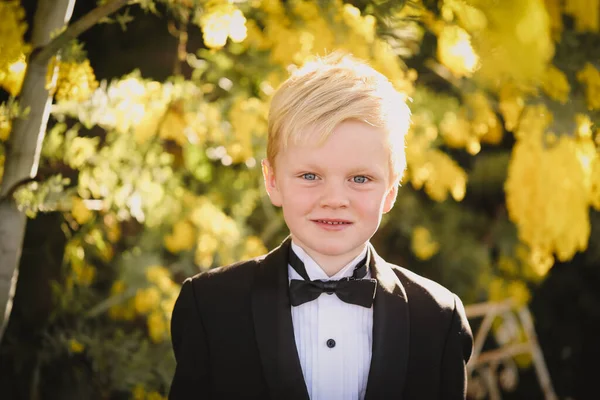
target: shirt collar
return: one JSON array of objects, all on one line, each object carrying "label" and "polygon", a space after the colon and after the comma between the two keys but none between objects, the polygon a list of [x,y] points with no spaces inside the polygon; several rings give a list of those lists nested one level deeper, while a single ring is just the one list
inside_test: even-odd
[{"label": "shirt collar", "polygon": [[361,253],[347,264],[333,276],[329,277],[323,270],[301,247],[296,244],[292,241],[292,249],[298,257],[304,264],[305,268],[310,280],[336,280],[352,276],[354,271],[354,266],[365,257],[369,246],[366,246]]}]

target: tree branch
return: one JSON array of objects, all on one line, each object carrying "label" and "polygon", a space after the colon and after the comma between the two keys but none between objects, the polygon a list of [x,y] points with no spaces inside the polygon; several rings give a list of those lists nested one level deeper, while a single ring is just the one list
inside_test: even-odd
[{"label": "tree branch", "polygon": [[66,30],[56,37],[49,44],[35,50],[33,54],[30,62],[40,65],[44,65],[65,45],[96,24],[103,18],[117,11],[128,3],[131,0],[108,0],[106,3],[94,9],[84,16],[72,24],[68,26]]}]

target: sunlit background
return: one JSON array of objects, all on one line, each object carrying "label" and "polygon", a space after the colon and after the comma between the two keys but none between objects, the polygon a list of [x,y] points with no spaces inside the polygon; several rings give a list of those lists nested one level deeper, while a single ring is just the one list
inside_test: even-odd
[{"label": "sunlit background", "polygon": [[[169,334],[170,314],[184,278],[208,269],[263,254],[288,235],[280,211],[272,207],[261,184],[260,160],[265,157],[268,104],[273,93],[293,69],[314,55],[341,48],[367,61],[409,97],[414,120],[406,142],[408,168],[395,206],[372,241],[383,258],[438,281],[458,294],[467,306],[509,300],[530,311],[553,390],[560,399],[595,399],[600,349],[600,149],[600,0],[356,0],[352,1],[250,0],[138,0],[93,20],[92,27],[61,47],[60,55],[34,69],[36,31],[58,17],[41,12],[47,0],[1,1],[0,7],[0,157],[1,197],[27,216],[25,239],[21,247],[19,232],[5,216],[0,222],[0,299],[12,299],[8,285],[18,264],[19,273],[12,312],[0,346],[0,397],[6,399],[166,399],[174,367]],[[504,399],[544,399],[532,352],[526,352],[497,365],[498,388]],[[508,317],[495,319],[484,348],[495,349],[530,337]],[[25,96],[27,82],[40,84],[51,96],[48,121],[33,127],[24,123],[45,111]],[[76,1],[71,24],[95,9],[103,11],[110,2]],[[497,398],[475,373],[469,388],[472,399]],[[11,145],[19,137],[40,155],[26,166],[18,157],[26,148]],[[21,172],[34,170],[34,179],[12,179]],[[8,261],[20,251],[20,263]]]}]

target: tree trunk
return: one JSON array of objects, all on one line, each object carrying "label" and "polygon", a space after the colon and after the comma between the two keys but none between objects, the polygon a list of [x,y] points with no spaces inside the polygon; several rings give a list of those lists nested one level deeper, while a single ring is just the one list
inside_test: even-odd
[{"label": "tree trunk", "polygon": [[[22,108],[29,107],[29,114],[24,118],[15,120],[7,148],[3,177],[0,189],[0,238],[0,341],[9,318],[18,276],[18,267],[25,228],[26,218],[17,208],[11,192],[16,185],[25,180],[33,178],[37,173],[42,143],[45,135],[52,99],[46,87],[46,79],[49,59],[39,61],[32,55],[25,77],[19,101]],[[31,44],[35,51],[51,42],[51,34],[64,27],[71,17],[75,0],[39,0],[34,18]],[[55,69],[52,80],[56,79],[57,72]]]},{"label": "tree trunk", "polygon": [[[43,142],[52,103],[52,99],[46,87],[47,72],[50,59],[66,44],[97,23],[103,18],[114,13],[127,4],[129,0],[111,0],[96,8],[71,25],[59,35],[51,40],[51,35],[57,32],[67,24],[71,17],[76,0],[39,0],[34,18],[31,44],[35,51],[31,56],[24,80],[19,102],[21,107],[30,109],[26,118],[16,120],[13,125],[5,156],[4,175],[0,184],[0,342],[9,319],[17,281],[20,256],[25,229],[26,218],[17,208],[11,192],[22,183],[36,176]],[[53,83],[58,75],[56,69],[52,75]]]}]

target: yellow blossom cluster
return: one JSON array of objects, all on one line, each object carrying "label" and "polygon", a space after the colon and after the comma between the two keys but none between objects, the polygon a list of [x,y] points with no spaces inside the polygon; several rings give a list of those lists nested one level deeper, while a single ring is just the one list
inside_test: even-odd
[{"label": "yellow blossom cluster", "polygon": [[573,17],[575,21],[575,30],[579,32],[600,32],[600,0],[565,0],[564,5],[564,13]]},{"label": "yellow blossom cluster", "polygon": [[[160,342],[169,338],[170,331],[169,330],[172,310],[179,293],[180,287],[172,281],[169,271],[165,268],[161,266],[152,266],[147,268],[146,273],[147,280],[152,286],[147,289],[158,289],[159,296],[158,303],[153,305],[154,307],[147,309],[145,313],[149,313],[147,323],[150,338],[156,343]],[[143,298],[148,296],[153,302],[155,293],[147,292],[140,295],[138,290],[134,299],[138,313],[144,314],[142,311],[137,309],[138,302],[144,303],[144,301],[138,300],[138,295]]]},{"label": "yellow blossom cluster", "polygon": [[541,86],[544,92],[552,99],[564,104],[568,101],[571,87],[566,76],[561,70],[550,64],[542,78]]},{"label": "yellow blossom cluster", "polygon": [[585,65],[583,69],[577,73],[577,78],[581,83],[585,84],[585,90],[587,105],[590,110],[596,110],[600,109],[600,72],[595,66],[588,62]]},{"label": "yellow blossom cluster", "polygon": [[159,393],[155,391],[147,391],[142,385],[138,384],[134,388],[132,392],[132,400],[167,400],[167,397],[163,396]]},{"label": "yellow blossom cluster", "polygon": [[55,95],[56,101],[73,101],[77,102],[87,100],[95,90],[99,87],[92,68],[88,60],[81,62],[68,61],[58,63],[58,77],[55,88]]},{"label": "yellow blossom cluster", "polygon": [[212,266],[215,256],[218,255],[220,264],[227,264],[232,263],[235,259],[235,255],[233,252],[239,242],[241,234],[235,221],[226,214],[207,197],[201,196],[196,201],[196,206],[190,215],[190,219],[197,228],[199,232],[196,245],[195,260],[196,264],[204,268],[208,268]]},{"label": "yellow blossom cluster", "polygon": [[470,76],[478,66],[479,62],[479,57],[475,52],[471,43],[471,37],[469,33],[459,26],[448,24],[441,29],[438,36],[437,54],[438,60],[450,70],[455,75],[459,77],[466,76]]},{"label": "yellow blossom cluster", "polygon": [[59,114],[76,115],[82,123],[100,126],[107,130],[114,130],[123,134],[132,133],[138,143],[143,143],[158,135],[162,139],[172,141],[182,146],[189,143],[200,145],[207,140],[222,141],[220,105],[204,101],[202,90],[192,82],[164,83],[142,79],[137,72],[112,82],[108,86],[99,88],[85,101],[64,101],[54,106],[54,112]]},{"label": "yellow blossom cluster", "polygon": [[172,253],[177,253],[183,251],[192,249],[196,242],[196,230],[193,224],[189,221],[184,219],[179,221],[174,224],[172,233],[165,236],[164,241],[165,247]]},{"label": "yellow blossom cluster", "polygon": [[8,108],[3,105],[0,105],[0,142],[6,141],[10,134],[12,127],[12,119],[9,112]]},{"label": "yellow blossom cluster", "polygon": [[0,86],[4,87],[12,96],[16,96],[20,93],[24,79],[27,66],[26,57],[23,53],[16,61],[9,65],[5,73],[0,72]]},{"label": "yellow blossom cluster", "polygon": [[[376,20],[372,15],[362,14],[359,9],[350,4],[337,0],[325,3],[302,0],[291,1],[284,9],[281,0],[262,1],[259,6],[265,14],[264,29],[260,29],[256,23],[249,23],[248,28],[248,37],[245,42],[246,46],[269,51],[270,62],[285,68],[291,65],[300,65],[316,54],[321,55],[336,49],[345,50],[360,58],[367,60],[376,69],[388,77],[398,90],[410,94],[413,88],[412,82],[416,77],[415,71],[406,71],[401,61],[387,42],[376,36]],[[278,86],[285,74],[272,73],[267,80],[271,89]],[[340,16],[334,20],[327,18],[327,14]],[[327,6],[327,10],[320,9]]]},{"label": "yellow blossom cluster", "polygon": [[27,28],[25,21],[25,12],[18,1],[9,0],[0,2],[0,36],[0,86],[7,90],[13,97],[19,93],[23,79],[25,70],[25,58],[31,47],[24,42],[23,36]]},{"label": "yellow blossom cluster", "polygon": [[244,260],[249,259],[263,255],[267,253],[268,251],[263,242],[259,237],[255,236],[248,236],[245,241],[243,248],[243,252],[240,259]]},{"label": "yellow blossom cluster", "polygon": [[69,340],[69,350],[73,353],[77,354],[83,352],[83,351],[85,348],[83,344],[77,340],[73,338]]},{"label": "yellow blossom cluster", "polygon": [[496,144],[502,140],[503,132],[500,122],[491,106],[487,97],[482,91],[478,91],[464,95],[463,104],[463,108],[457,113],[450,111],[446,112],[440,124],[440,134],[448,146],[456,148],[464,148],[472,155],[478,154],[481,148],[481,142]]},{"label": "yellow blossom cluster", "polygon": [[500,277],[494,277],[489,284],[489,300],[492,301],[499,302],[510,298],[519,306],[523,306],[527,304],[531,298],[531,294],[526,284],[523,280],[517,279],[508,280]]},{"label": "yellow blossom cluster", "polygon": [[108,311],[110,318],[117,320],[122,320],[129,321],[134,319],[136,315],[135,308],[134,304],[132,299],[125,298],[125,294],[127,287],[124,281],[120,280],[116,280],[113,284],[111,288],[110,293],[111,297],[116,298],[123,295],[122,301],[119,303],[110,307]]},{"label": "yellow blossom cluster", "polygon": [[245,162],[254,156],[253,147],[253,141],[260,139],[265,137],[267,132],[267,119],[268,107],[267,103],[255,97],[239,96],[235,98],[228,114],[232,129],[233,135],[227,147],[227,153],[232,159],[233,163]]},{"label": "yellow blossom cluster", "polygon": [[228,38],[235,42],[242,42],[247,36],[246,19],[241,11],[232,2],[219,0],[208,2],[208,5],[202,12],[198,14],[197,21],[203,32],[203,38],[207,47],[214,49],[219,49],[225,46]]},{"label": "yellow blossom cluster", "polygon": [[[165,112],[161,114],[157,114],[154,118],[143,117],[145,122],[151,121],[155,123],[154,127],[146,125],[145,127],[149,128],[145,136],[152,135],[152,129],[158,127],[158,134],[162,139],[171,140],[182,146],[189,142],[186,135],[191,131],[187,129],[189,124],[183,105],[183,101],[174,101],[169,104]],[[139,127],[135,131],[139,139],[143,128]]]},{"label": "yellow blossom cluster", "polygon": [[438,136],[438,129],[427,113],[418,113],[413,116],[413,123],[406,137],[406,151],[407,169],[404,181],[410,181],[413,187],[418,190],[424,188],[425,192],[434,200],[440,202],[445,201],[450,193],[454,200],[461,201],[464,197],[466,191],[467,173],[445,153],[431,145]]},{"label": "yellow blossom cluster", "polygon": [[2,181],[2,177],[4,173],[4,168],[5,158],[4,154],[0,154],[0,185]]},{"label": "yellow blossom cluster", "polygon": [[188,110],[181,99],[176,99],[167,104],[163,105],[162,109],[149,110],[135,129],[136,138],[139,142],[143,142],[153,135],[158,130],[159,137],[165,140],[171,140],[182,146],[188,143],[198,144],[209,139],[215,139],[223,135],[217,127],[221,119],[217,107],[209,103],[203,102],[194,109]]},{"label": "yellow blossom cluster", "polygon": [[[465,75],[472,68],[478,68],[475,76],[479,81],[492,87],[498,87],[509,77],[519,82],[532,82],[542,75],[554,53],[554,46],[551,33],[550,22],[545,6],[541,0],[507,0],[502,3],[502,7],[498,7],[495,3],[484,0],[446,0],[441,14],[445,24],[443,29],[438,28],[438,50],[451,60],[449,68],[459,75]],[[475,56],[481,61],[477,65]]]},{"label": "yellow blossom cluster", "polygon": [[73,197],[72,202],[71,213],[76,222],[81,225],[89,221],[93,216],[93,212],[88,209],[83,200],[79,197]]},{"label": "yellow blossom cluster", "polygon": [[545,0],[545,4],[548,15],[550,19],[550,23],[552,34],[552,36],[555,41],[559,41],[564,27],[563,24],[563,15],[562,17],[563,9],[563,0]]},{"label": "yellow blossom cluster", "polygon": [[[168,339],[171,316],[174,305],[179,293],[180,287],[172,281],[171,276],[168,269],[162,266],[154,265],[146,268],[145,273],[146,281],[146,285],[138,289],[132,297],[128,298],[124,297],[120,303],[112,306],[109,310],[110,317],[117,320],[132,320],[137,316],[141,316],[145,317],[149,336],[153,342],[158,343]],[[125,296],[127,285],[122,280],[118,280],[113,283],[111,290],[111,295],[115,297],[120,295]]]},{"label": "yellow blossom cluster", "polygon": [[269,0],[261,3],[259,8],[266,13],[263,32],[254,24],[249,32],[248,45],[257,45],[259,49],[269,49],[269,58],[273,64],[285,67],[293,64],[300,65],[313,54],[320,54],[327,47],[330,51],[333,47],[334,38],[329,25],[323,19],[322,15],[319,11],[319,5],[314,2],[296,1],[290,8],[292,12],[300,12],[296,16],[307,22],[307,26],[296,27],[292,19],[287,14],[280,0]]},{"label": "yellow blossom cluster", "polygon": [[526,94],[523,89],[513,82],[508,82],[503,84],[498,91],[498,98],[499,102],[498,107],[501,114],[504,120],[506,130],[513,131],[518,125],[521,114],[525,106],[525,100]]},{"label": "yellow blossom cluster", "polygon": [[66,285],[68,290],[71,290],[75,285],[80,286],[88,286],[92,284],[96,275],[96,268],[88,262],[85,257],[85,251],[80,240],[72,240],[67,243],[65,249],[64,260],[70,267],[69,272],[66,277]]},{"label": "yellow blossom cluster", "polygon": [[407,142],[407,153],[408,177],[414,188],[418,190],[424,187],[425,192],[435,201],[442,202],[446,200],[449,194],[457,201],[461,201],[464,197],[466,190],[467,175],[463,169],[445,153],[436,149],[427,149],[424,151],[416,151],[410,150],[411,144]]},{"label": "yellow blossom cluster", "polygon": [[[508,177],[505,184],[506,200],[510,219],[517,225],[520,239],[531,249],[530,261],[538,264],[538,269],[543,271],[553,264],[553,253],[563,262],[571,258],[576,252],[585,250],[590,232],[589,207],[594,201],[592,180],[593,168],[599,156],[590,135],[576,138],[563,135],[557,139],[555,134],[545,132],[552,120],[550,112],[542,105],[526,107],[515,134],[517,141],[513,149],[508,171]],[[586,119],[579,118],[579,124],[585,123]]]},{"label": "yellow blossom cluster", "polygon": [[600,210],[600,156],[597,156],[592,162],[591,168],[590,181],[591,201],[593,206],[596,210]]},{"label": "yellow blossom cluster", "polygon": [[439,250],[439,243],[433,239],[430,231],[426,227],[422,226],[418,226],[414,228],[412,233],[411,248],[413,252],[419,259],[423,260],[427,260],[434,256]]}]

